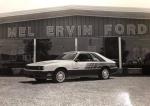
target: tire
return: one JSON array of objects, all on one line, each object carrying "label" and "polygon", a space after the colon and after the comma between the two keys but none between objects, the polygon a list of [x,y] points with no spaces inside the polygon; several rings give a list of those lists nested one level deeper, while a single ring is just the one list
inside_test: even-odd
[{"label": "tire", "polygon": [[59,69],[57,70],[56,70],[52,78],[55,83],[61,83],[65,81],[66,77],[66,73],[64,69]]},{"label": "tire", "polygon": [[103,79],[104,80],[109,79],[110,75],[109,69],[107,68],[102,68],[98,75],[99,79]]},{"label": "tire", "polygon": [[46,81],[46,79],[42,79],[36,78],[34,79],[38,82],[42,82]]}]

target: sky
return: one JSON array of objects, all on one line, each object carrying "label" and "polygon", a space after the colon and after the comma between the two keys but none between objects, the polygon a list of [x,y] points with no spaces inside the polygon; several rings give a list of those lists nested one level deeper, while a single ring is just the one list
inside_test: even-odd
[{"label": "sky", "polygon": [[128,7],[145,8],[150,8],[150,0],[0,0],[0,13],[3,13],[16,11],[29,10],[42,8],[53,7],[63,6],[70,5],[80,5],[97,6],[105,6],[122,7]]}]

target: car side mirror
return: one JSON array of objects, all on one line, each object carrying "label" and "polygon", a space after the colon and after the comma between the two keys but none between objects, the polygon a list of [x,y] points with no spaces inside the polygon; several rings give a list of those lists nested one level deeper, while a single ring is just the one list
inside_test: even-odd
[{"label": "car side mirror", "polygon": [[78,59],[73,60],[76,62],[77,62],[80,60]]}]

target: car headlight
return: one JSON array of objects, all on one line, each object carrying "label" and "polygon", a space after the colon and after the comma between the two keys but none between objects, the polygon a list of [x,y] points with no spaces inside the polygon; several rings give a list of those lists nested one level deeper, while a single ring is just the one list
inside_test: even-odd
[{"label": "car headlight", "polygon": [[43,70],[45,68],[42,66],[26,66],[26,69],[37,70]]}]

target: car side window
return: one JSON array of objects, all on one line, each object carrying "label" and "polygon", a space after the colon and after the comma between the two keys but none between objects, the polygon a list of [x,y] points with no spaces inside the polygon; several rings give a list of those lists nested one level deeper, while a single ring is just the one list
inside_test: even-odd
[{"label": "car side window", "polygon": [[104,62],[105,60],[100,57],[97,55],[93,53],[91,53],[93,60],[96,61]]},{"label": "car side window", "polygon": [[77,58],[78,61],[93,61],[93,60],[92,56],[88,53],[82,53],[84,54],[79,54]]}]

